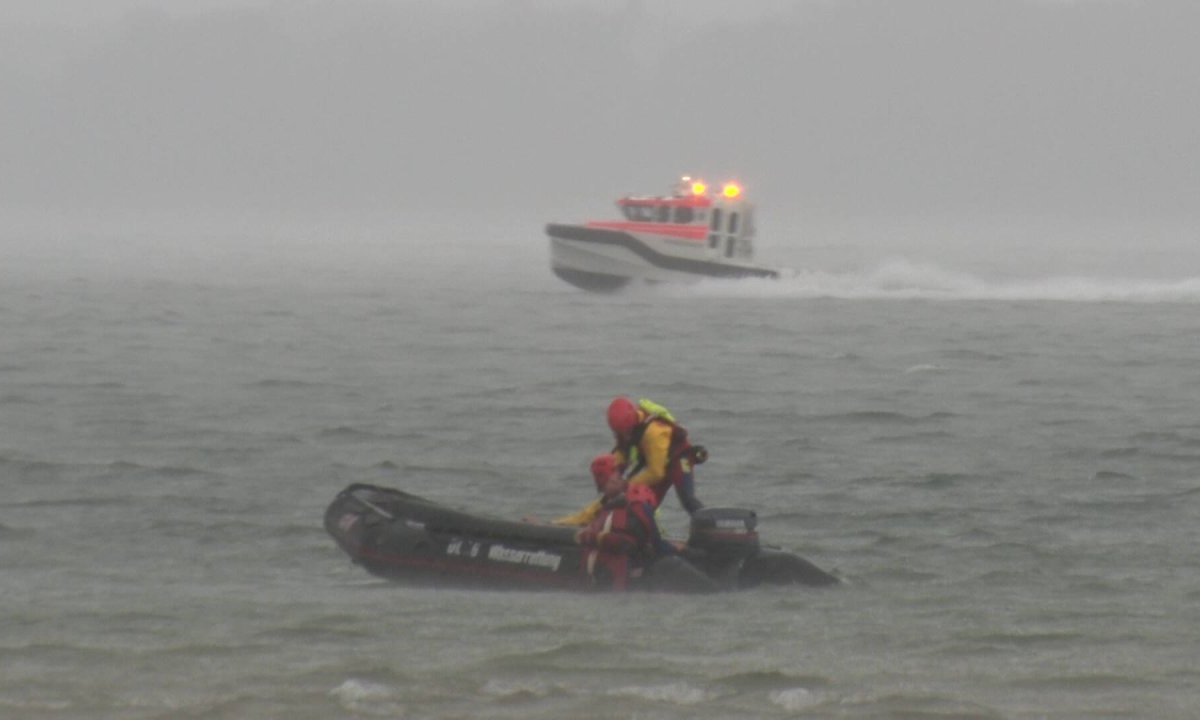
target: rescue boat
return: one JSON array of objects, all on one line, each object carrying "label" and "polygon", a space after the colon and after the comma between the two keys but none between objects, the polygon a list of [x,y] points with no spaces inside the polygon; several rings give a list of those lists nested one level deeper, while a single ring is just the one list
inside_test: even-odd
[{"label": "rescue boat", "polygon": [[[338,494],[325,511],[324,527],[350,559],[374,575],[410,584],[442,587],[583,590],[613,590],[612,578],[597,577],[584,561],[584,549],[573,541],[577,528],[506,520],[457,510],[399,490],[367,484],[351,484]],[[839,579],[796,554],[759,543],[756,514],[751,510],[732,508],[705,508],[694,514],[687,543],[674,543],[678,552],[664,554],[630,579],[627,588],[671,592],[708,592],[746,589],[762,585],[826,586],[839,583]]]},{"label": "rescue boat", "polygon": [[553,272],[563,280],[582,289],[601,292],[617,290],[632,281],[663,282],[686,282],[704,278],[778,278],[779,271],[753,263],[755,230],[753,205],[747,201],[740,185],[732,182],[724,184],[719,192],[712,192],[706,182],[684,176],[668,196],[625,196],[616,201],[623,217],[615,220],[591,221],[580,224],[549,223],[545,228],[550,242],[550,263]]}]

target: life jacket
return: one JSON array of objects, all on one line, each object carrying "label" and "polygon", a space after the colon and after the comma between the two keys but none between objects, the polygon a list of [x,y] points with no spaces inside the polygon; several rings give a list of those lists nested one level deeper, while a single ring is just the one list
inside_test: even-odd
[{"label": "life jacket", "polygon": [[647,414],[645,418],[634,430],[628,446],[619,445],[616,449],[624,453],[632,468],[627,472],[628,476],[635,475],[645,467],[645,460],[638,447],[651,423],[660,423],[668,425],[671,430],[664,481],[651,488],[655,495],[655,508],[661,503],[669,488],[679,484],[686,473],[691,472],[695,456],[686,429],[673,420],[661,415]]},{"label": "life jacket", "polygon": [[[605,507],[589,527],[598,539],[598,545],[587,549],[582,558],[583,568],[595,581],[599,569],[612,578],[612,587],[616,590],[626,590],[630,576],[639,574],[655,552],[655,527],[649,491],[643,486],[635,486],[629,489],[633,492],[633,498],[623,495],[605,503]],[[640,537],[632,529],[633,523],[637,523],[643,531]]]},{"label": "life jacket", "polygon": [[648,415],[652,415],[664,418],[672,422],[677,422],[672,413],[664,406],[646,398],[643,398],[638,400],[638,408]]},{"label": "life jacket", "polygon": [[[674,416],[666,407],[647,398],[642,398],[638,400],[637,407],[648,417],[661,417],[673,423],[677,422]],[[630,467],[640,467],[640,453],[636,441],[631,444],[626,456]],[[638,440],[640,440],[640,433],[638,433]]]}]

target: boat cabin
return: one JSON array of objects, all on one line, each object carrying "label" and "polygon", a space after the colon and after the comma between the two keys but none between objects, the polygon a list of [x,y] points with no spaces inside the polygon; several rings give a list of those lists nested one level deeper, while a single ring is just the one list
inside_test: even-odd
[{"label": "boat cabin", "polygon": [[[753,220],[753,206],[745,200],[740,186],[734,182],[727,183],[717,192],[712,192],[705,182],[684,175],[678,182],[670,196],[624,196],[616,202],[627,222],[642,224],[660,224],[696,230],[696,235],[704,239],[711,254],[719,257],[748,260],[752,257],[755,228]],[[646,232],[654,232],[653,228],[646,228]]]}]

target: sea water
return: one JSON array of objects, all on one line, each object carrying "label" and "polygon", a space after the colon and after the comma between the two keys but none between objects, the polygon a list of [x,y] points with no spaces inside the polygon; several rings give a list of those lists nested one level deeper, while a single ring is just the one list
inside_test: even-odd
[{"label": "sea water", "polygon": [[[364,232],[323,228],[244,231],[8,231],[0,248],[0,716],[18,718],[731,718],[1195,718],[1200,712],[1200,266],[1173,265],[1156,274],[1004,268],[900,253],[799,256],[784,281],[714,282],[596,296],[574,290],[551,276],[536,222],[478,242],[479,227]],[[423,590],[376,579],[350,563],[320,527],[323,508],[350,481],[391,485],[455,506],[514,518],[571,512],[590,500],[589,458],[610,446],[602,411],[618,392],[665,403],[712,454],[696,477],[705,504],[756,508],[765,541],[792,549],[846,579],[836,589],[765,589],[711,597]],[[671,495],[661,514],[668,532],[684,533],[686,518]]]}]

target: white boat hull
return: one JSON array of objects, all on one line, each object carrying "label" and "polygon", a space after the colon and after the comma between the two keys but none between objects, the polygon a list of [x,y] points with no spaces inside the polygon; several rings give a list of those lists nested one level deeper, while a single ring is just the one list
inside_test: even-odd
[{"label": "white boat hull", "polygon": [[550,258],[552,270],[565,281],[588,290],[614,290],[632,281],[684,283],[710,278],[778,277],[777,271],[737,260],[714,256],[703,243],[583,225],[549,224],[546,229],[550,242]]}]

